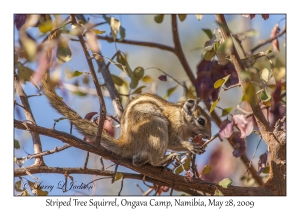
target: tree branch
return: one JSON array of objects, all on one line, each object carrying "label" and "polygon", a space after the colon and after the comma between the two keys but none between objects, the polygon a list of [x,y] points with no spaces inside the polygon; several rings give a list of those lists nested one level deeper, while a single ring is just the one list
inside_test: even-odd
[{"label": "tree branch", "polygon": [[[22,87],[20,83],[17,75],[15,71],[14,73],[14,83],[16,90],[17,94],[18,94],[23,105],[23,109],[27,120],[28,120],[35,124],[36,123],[29,104],[28,99],[28,98]],[[33,132],[31,133],[33,144],[34,153],[37,154],[42,153],[42,148],[40,138],[38,134],[38,133]],[[40,156],[35,158],[34,165],[45,165],[44,161],[42,156]]]},{"label": "tree branch", "polygon": [[[85,43],[83,36],[80,34],[79,33],[78,37],[84,53],[93,79],[96,89],[100,104],[100,121],[98,127],[98,129],[96,139],[96,143],[97,141],[99,146],[100,144],[100,142],[103,128],[105,119],[106,119],[106,108],[100,85],[97,78],[92,62],[89,58],[90,58],[90,56],[86,46]],[[76,25],[77,27],[81,27],[80,26],[76,21],[75,15],[70,15],[70,19],[73,25]]]},{"label": "tree branch", "polygon": [[270,38],[262,42],[253,48],[251,49],[249,54],[251,55],[255,52],[254,51],[267,44],[278,38],[284,34],[285,32],[286,34],[286,26],[284,26],[283,30],[274,37],[272,38]]},{"label": "tree branch", "polygon": [[[163,169],[163,167],[155,167],[148,164],[144,165],[141,167],[137,167],[132,164],[132,160],[128,158],[125,158],[115,154],[103,147],[96,147],[93,145],[83,141],[78,138],[71,135],[67,133],[50,129],[45,128],[27,123],[22,123],[21,121],[15,120],[14,125],[17,129],[28,130],[32,132],[36,132],[41,134],[55,138],[71,145],[77,148],[96,154],[112,161],[142,174],[146,176],[157,180],[164,183],[162,186],[173,186],[175,190],[186,192],[190,194],[191,190],[195,190],[196,191],[200,189],[204,192],[211,194],[213,194],[217,186],[221,192],[225,195],[238,195],[242,196],[257,195],[272,195],[272,191],[270,189],[262,187],[245,187],[231,186],[226,189],[224,188],[220,189],[221,187],[219,185],[201,180],[195,178],[187,179],[183,176],[177,175],[169,171]],[[197,195],[197,192],[193,193]]]},{"label": "tree branch", "polygon": [[[139,46],[141,46],[155,48],[171,52],[174,52],[174,48],[166,45],[151,42],[141,41],[137,41],[124,39],[120,40],[121,39],[116,39],[115,42],[123,44],[129,44]],[[97,38],[97,39],[101,40],[105,40],[109,42],[114,42],[113,38],[108,36],[102,36],[98,35]],[[73,41],[75,41],[74,39]]]},{"label": "tree branch", "polygon": [[[120,100],[120,95],[117,90],[115,86],[107,66],[105,62],[97,59],[96,61],[98,66],[98,72],[101,72],[105,82],[105,85],[110,95],[115,112],[115,114],[119,121],[121,120],[122,114],[124,110],[122,104]],[[80,19],[84,21],[85,22],[87,22],[84,16],[82,15],[76,15],[78,19]],[[102,56],[100,49],[99,50],[99,54]]]},{"label": "tree branch", "polygon": [[174,52],[180,61],[192,84],[195,84],[195,77],[189,65],[183,52],[182,47],[180,41],[177,24],[177,15],[173,15],[175,14],[171,15],[172,23],[172,28],[173,40],[175,48]]},{"label": "tree branch", "polygon": [[[281,142],[277,140],[277,138],[270,127],[268,122],[264,116],[261,108],[258,102],[256,97],[253,97],[253,100],[249,103],[251,107],[262,136],[262,137],[270,149],[270,157],[271,161],[270,168],[270,174],[269,179],[265,185],[265,187],[269,187],[275,195],[286,195],[286,183],[282,173],[281,162],[286,160],[286,146],[285,141]],[[230,54],[230,58],[237,72],[241,86],[242,86],[243,92],[245,92],[250,82],[242,78],[241,74],[245,71],[244,63],[243,63],[238,54],[234,45],[233,46]],[[216,21],[223,27],[220,27],[221,32],[224,39],[232,39],[230,35],[228,26],[226,21],[224,15],[216,15]]]},{"label": "tree branch", "polygon": [[58,148],[56,146],[55,148],[51,150],[47,150],[43,152],[38,154],[30,155],[20,158],[17,158],[17,160],[28,159],[30,159],[44,156],[49,155],[54,153],[59,152],[71,147],[69,144],[66,144]]}]

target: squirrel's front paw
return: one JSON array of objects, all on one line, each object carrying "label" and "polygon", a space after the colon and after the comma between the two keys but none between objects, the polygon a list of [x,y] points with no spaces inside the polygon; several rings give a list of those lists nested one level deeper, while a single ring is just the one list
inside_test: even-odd
[{"label": "squirrel's front paw", "polygon": [[205,148],[201,146],[197,143],[191,143],[191,150],[190,151],[194,154],[203,154],[205,152]]}]

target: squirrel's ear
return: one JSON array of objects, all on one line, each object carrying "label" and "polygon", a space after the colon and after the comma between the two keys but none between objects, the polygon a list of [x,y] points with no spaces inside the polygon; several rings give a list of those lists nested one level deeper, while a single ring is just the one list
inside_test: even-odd
[{"label": "squirrel's ear", "polygon": [[191,112],[195,110],[195,108],[197,105],[196,101],[192,99],[189,99],[184,103],[183,108],[185,111],[186,112],[189,114],[191,114]]}]

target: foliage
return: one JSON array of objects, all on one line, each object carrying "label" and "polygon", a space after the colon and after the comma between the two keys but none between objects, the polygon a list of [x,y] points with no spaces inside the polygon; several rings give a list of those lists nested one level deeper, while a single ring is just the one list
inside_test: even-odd
[{"label": "foliage", "polygon": [[[158,94],[167,99],[173,100],[181,94],[181,100],[189,98],[201,98],[201,106],[205,106],[218,127],[214,138],[228,141],[231,146],[227,151],[223,147],[224,143],[219,143],[211,152],[205,152],[209,161],[203,164],[196,156],[186,153],[179,153],[179,159],[166,166],[179,180],[181,176],[191,182],[201,179],[213,183],[215,187],[214,191],[197,190],[202,194],[225,195],[233,188],[232,184],[242,185],[246,187],[261,185],[265,182],[259,174],[267,174],[279,169],[270,167],[270,154],[275,147],[269,134],[285,136],[286,78],[286,69],[278,55],[284,48],[280,46],[278,37],[282,30],[277,23],[270,32],[271,40],[265,43],[270,49],[258,52],[254,51],[245,52],[242,42],[258,34],[256,30],[251,30],[239,33],[229,32],[230,36],[226,38],[227,24],[218,22],[218,28],[213,31],[206,26],[196,36],[203,38],[202,55],[197,64],[195,79],[182,50],[180,41],[173,30],[170,40],[174,40],[175,47],[171,49],[164,45],[127,39],[122,19],[117,19],[113,16],[100,15],[95,18],[91,15],[76,15],[76,20],[69,17],[65,20],[61,15],[41,15],[15,14],[14,18],[15,28],[18,38],[14,48],[14,64],[17,81],[25,85],[33,84],[40,94],[39,82],[47,67],[52,66],[51,84],[55,89],[59,89],[64,102],[70,97],[79,96],[88,101],[88,96],[96,96],[100,98],[99,93],[93,89],[95,83],[100,84],[103,95],[111,98],[113,102],[111,106],[109,99],[105,101],[107,107],[113,107],[115,113],[121,112],[130,100],[142,93],[156,91],[156,84],[164,91]],[[135,62],[131,52],[123,52],[122,44],[128,44],[155,47],[174,53],[182,68],[170,71],[160,67],[148,67],[141,62]],[[51,192],[43,191],[39,186],[39,181],[29,181],[30,177],[23,174],[17,176],[14,187],[16,194],[24,196],[33,195],[51,195]],[[112,137],[118,135],[119,119],[113,115],[106,115],[102,120],[98,112],[89,110],[84,118],[93,122],[99,127],[103,121],[103,130]],[[157,185],[159,175],[152,177],[152,185],[146,185],[144,176],[142,181],[149,189],[148,193],[141,190],[143,195],[148,195],[153,191],[156,196],[170,191],[171,185],[166,182],[162,185]],[[262,152],[258,159],[254,159],[257,149],[253,153],[252,159],[246,155],[246,145],[255,143],[254,138],[264,140],[264,146],[270,147],[271,151]],[[191,17],[201,22],[205,20],[205,15],[192,15],[180,14],[171,16],[172,28],[180,24],[186,24]],[[110,175],[112,182],[121,182],[123,188],[123,180],[129,177],[138,177],[127,171],[118,170],[118,162],[115,171],[111,171]],[[151,15],[151,19],[157,26],[168,24],[167,15],[163,14]],[[73,45],[79,41],[82,35],[88,47],[81,61],[76,61],[82,52],[78,45]],[[237,164],[245,165],[247,170],[251,168],[251,175],[247,177],[240,172],[236,172]],[[22,168],[31,155],[19,158],[19,152],[14,162]],[[50,62],[44,54],[46,45],[53,47],[54,55]],[[114,55],[109,57],[108,49],[100,47],[99,40],[103,40],[114,45],[109,45]],[[100,73],[96,82],[90,65],[98,65]],[[80,62],[85,63],[93,60],[89,66],[75,68],[70,62]],[[235,104],[226,102],[229,91],[234,102],[241,92],[241,96],[239,102]],[[64,183],[74,182],[74,177],[64,171]],[[79,148],[88,152],[82,175],[88,171],[89,152],[87,148]],[[23,141],[14,139],[14,147],[18,152],[22,146]],[[208,146],[199,136],[191,140],[196,144]],[[89,144],[95,146],[95,141],[84,135],[83,140]],[[26,103],[22,100],[22,105],[15,103],[15,109],[28,108]],[[57,123],[64,123],[65,118],[54,119],[54,128]],[[266,23],[271,18],[269,14],[260,15]],[[237,181],[230,178],[234,172],[242,179]],[[182,188],[184,192],[188,193],[195,189]],[[253,19],[256,15],[250,14],[243,17]],[[38,36],[34,37],[32,30],[38,31]],[[185,72],[187,76],[181,79],[181,72]],[[25,128],[28,119],[22,119]],[[34,157],[43,160],[44,155]],[[237,53],[236,48],[240,48],[242,53]],[[238,57],[236,62],[232,56],[233,54]],[[35,155],[43,152],[34,150]],[[73,135],[72,126],[69,133]],[[104,74],[108,72],[108,80]],[[278,166],[283,174],[282,166]],[[35,64],[37,69],[31,69]],[[262,128],[267,128],[267,134]],[[59,147],[55,152],[61,152]],[[239,71],[238,66],[244,67]],[[123,161],[119,164],[126,166]],[[261,49],[264,44],[256,48]],[[253,159],[257,163],[252,165]],[[70,106],[68,101],[65,106]],[[17,95],[21,96],[18,90]],[[136,171],[140,170],[132,167]],[[24,187],[26,182],[28,187]]]}]

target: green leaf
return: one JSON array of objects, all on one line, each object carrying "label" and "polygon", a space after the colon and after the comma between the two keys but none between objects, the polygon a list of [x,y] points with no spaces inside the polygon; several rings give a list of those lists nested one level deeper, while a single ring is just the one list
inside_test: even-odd
[{"label": "green leaf", "polygon": [[136,88],[138,84],[138,80],[134,78],[131,78],[130,87],[131,89],[135,89]]},{"label": "green leaf", "polygon": [[183,168],[182,165],[181,165],[177,167],[175,171],[175,174],[181,174],[179,173],[183,172]]},{"label": "green leaf", "polygon": [[17,192],[21,192],[25,189],[21,189],[21,180],[20,180],[16,182],[14,188]]},{"label": "green leaf", "polygon": [[184,169],[184,170],[188,171],[190,168],[191,161],[191,157],[189,157],[185,162],[183,165]]},{"label": "green leaf", "polygon": [[27,83],[26,82],[31,80],[31,76],[33,75],[34,71],[22,65],[18,68],[18,75],[19,81],[23,84]]},{"label": "green leaf", "polygon": [[126,34],[126,32],[125,28],[121,26],[119,31],[120,35],[120,41],[121,41],[125,38]]},{"label": "green leaf", "polygon": [[196,14],[196,16],[197,20],[201,20],[203,16],[204,15],[198,14]]},{"label": "green leaf", "polygon": [[243,100],[247,101],[249,104],[254,106],[256,103],[256,94],[254,85],[252,83],[248,83],[246,86],[243,97]]},{"label": "green leaf", "polygon": [[114,179],[116,181],[122,178],[123,174],[119,172],[117,172]]},{"label": "green leaf", "polygon": [[210,61],[216,53],[214,49],[210,49],[212,50],[206,51],[206,53],[204,54],[204,58],[206,61]]},{"label": "green leaf", "polygon": [[261,91],[260,97],[263,102],[269,101],[271,98],[271,96],[267,90],[268,89],[263,89],[265,90]]},{"label": "green leaf", "polygon": [[142,86],[138,88],[131,94],[141,94],[143,88],[147,87],[146,86]]},{"label": "green leaf", "polygon": [[126,56],[125,54],[125,58],[122,53],[119,52],[117,56],[117,62],[123,65],[124,66],[126,66],[126,62],[127,64],[126,60]]},{"label": "green leaf", "polygon": [[84,25],[84,21],[82,20],[78,20],[78,22],[80,25]]},{"label": "green leaf", "polygon": [[146,83],[150,83],[154,81],[153,80],[150,76],[147,75],[143,77],[142,80],[142,81]]},{"label": "green leaf", "polygon": [[227,76],[222,78],[222,79],[217,80],[214,84],[214,88],[217,88],[224,85],[226,83],[230,76],[230,74],[228,75]]},{"label": "green leaf", "polygon": [[124,83],[124,81],[119,77],[115,75],[111,74],[112,79],[114,83],[115,84],[119,86],[122,86]]},{"label": "green leaf", "polygon": [[72,93],[78,96],[83,97],[87,95],[87,93],[84,93],[80,91],[73,91]]},{"label": "green leaf", "polygon": [[270,166],[269,165],[265,167],[262,172],[263,173],[267,174],[270,173]]},{"label": "green leaf", "polygon": [[216,189],[214,193],[214,196],[224,196],[222,192],[220,190]]},{"label": "green leaf", "polygon": [[261,78],[266,82],[268,82],[269,78],[269,70],[266,68],[264,68],[261,73]]},{"label": "green leaf", "polygon": [[225,116],[229,114],[232,109],[232,107],[227,108],[222,110],[222,115],[220,116]]},{"label": "green leaf", "polygon": [[111,17],[110,20],[111,31],[114,42],[115,41],[119,30],[121,25],[120,21],[116,19],[113,17]]},{"label": "green leaf", "polygon": [[164,98],[168,98],[176,89],[178,86],[177,84],[176,86],[168,89],[166,95],[165,94]]},{"label": "green leaf", "polygon": [[82,75],[83,73],[84,72],[80,72],[76,70],[75,70],[72,75],[72,77],[76,77]]},{"label": "green leaf", "polygon": [[133,72],[135,77],[139,80],[143,78],[144,74],[144,68],[139,66],[138,68],[137,66]]},{"label": "green leaf", "polygon": [[217,100],[212,103],[214,104],[212,104],[210,109],[210,113],[213,111],[217,104],[219,100],[218,98]]},{"label": "green leaf", "polygon": [[155,15],[154,19],[156,23],[162,23],[163,19],[164,19],[164,15],[162,14],[158,14],[160,15]]},{"label": "green leaf", "polygon": [[60,41],[59,41],[56,53],[57,61],[57,62],[61,64],[69,61],[72,59],[72,53],[68,45],[68,41],[64,40]]},{"label": "green leaf", "polygon": [[186,18],[187,15],[185,14],[178,14],[178,16],[181,22],[183,22]]},{"label": "green leaf", "polygon": [[223,180],[219,182],[219,185],[224,188],[226,188],[231,185],[233,181],[229,178],[227,178],[223,179]]},{"label": "green leaf", "polygon": [[211,172],[212,168],[211,166],[205,165],[202,171],[202,175],[203,175],[207,174]]},{"label": "green leaf", "polygon": [[95,34],[103,34],[106,32],[104,30],[92,29],[90,29],[91,32]]},{"label": "green leaf", "polygon": [[202,29],[204,33],[208,36],[209,39],[212,39],[213,35],[212,31],[209,29]]},{"label": "green leaf", "polygon": [[115,62],[109,59],[108,60],[112,63],[114,64],[127,74],[132,80],[134,76],[135,77],[133,72],[130,67],[127,61],[127,58],[122,55],[122,53],[118,53],[117,57],[117,61],[120,63],[115,63]]},{"label": "green leaf", "polygon": [[20,149],[20,145],[18,140],[14,139],[14,148],[16,149]]}]

